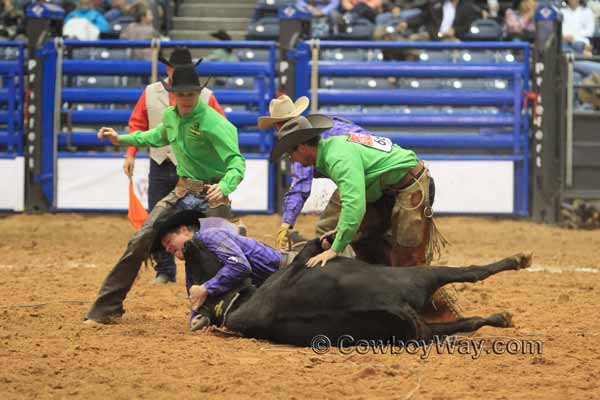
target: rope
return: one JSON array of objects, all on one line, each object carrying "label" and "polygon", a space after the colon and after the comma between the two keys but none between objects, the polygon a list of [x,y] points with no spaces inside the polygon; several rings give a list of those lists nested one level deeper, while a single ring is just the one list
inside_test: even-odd
[{"label": "rope", "polygon": [[311,47],[312,60],[311,67],[311,98],[310,102],[311,106],[311,113],[318,113],[318,100],[319,78],[319,62],[320,42],[319,38],[311,41],[312,42]]},{"label": "rope", "polygon": [[157,82],[158,78],[158,57],[160,49],[160,38],[152,38],[151,43],[151,83]]}]

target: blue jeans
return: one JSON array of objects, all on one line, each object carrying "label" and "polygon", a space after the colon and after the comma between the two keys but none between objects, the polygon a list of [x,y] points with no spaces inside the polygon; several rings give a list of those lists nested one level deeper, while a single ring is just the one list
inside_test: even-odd
[{"label": "blue jeans", "polygon": [[[175,187],[179,178],[176,172],[176,166],[167,159],[160,165],[151,159],[150,162],[149,181],[148,196],[148,205],[150,210],[154,209],[156,203],[169,194]],[[152,257],[156,264],[154,267],[157,274],[166,274],[171,280],[175,280],[176,274],[176,266],[174,257],[164,250],[152,253]]]}]

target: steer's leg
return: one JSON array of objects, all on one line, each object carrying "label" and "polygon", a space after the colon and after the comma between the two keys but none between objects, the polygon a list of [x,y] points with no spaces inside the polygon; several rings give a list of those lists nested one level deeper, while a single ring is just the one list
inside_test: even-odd
[{"label": "steer's leg", "polygon": [[434,323],[426,324],[430,332],[424,331],[431,335],[428,337],[423,337],[424,340],[430,340],[436,337],[448,336],[463,332],[473,332],[484,326],[491,326],[500,328],[504,328],[512,326],[512,317],[510,313],[506,312],[494,314],[486,318],[478,317],[462,318],[452,322],[440,323]]},{"label": "steer's leg", "polygon": [[435,275],[437,279],[437,285],[436,289],[449,283],[462,282],[474,282],[481,281],[499,272],[510,270],[518,270],[531,266],[532,255],[518,254],[516,255],[488,265],[482,266],[458,267],[459,268],[449,267],[435,267],[428,270]]}]

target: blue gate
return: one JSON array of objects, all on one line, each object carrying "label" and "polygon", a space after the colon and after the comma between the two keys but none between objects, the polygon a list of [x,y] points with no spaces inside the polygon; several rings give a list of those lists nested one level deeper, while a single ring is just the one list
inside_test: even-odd
[{"label": "blue gate", "polygon": [[[500,43],[481,42],[453,43],[343,42],[316,41],[303,43],[288,56],[296,62],[295,94],[309,96],[313,107],[311,111],[341,116],[369,128],[374,132],[389,137],[397,144],[414,149],[428,162],[440,191],[438,209],[444,212],[510,214],[525,216],[529,214],[528,125],[528,110],[524,106],[524,96],[529,84],[529,44],[516,42]],[[386,50],[403,51],[415,61],[383,61]]]}]

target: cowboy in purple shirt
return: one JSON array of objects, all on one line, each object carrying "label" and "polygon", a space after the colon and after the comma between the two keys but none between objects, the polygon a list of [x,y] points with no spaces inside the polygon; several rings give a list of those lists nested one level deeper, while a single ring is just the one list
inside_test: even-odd
[{"label": "cowboy in purple shirt", "polygon": [[[196,311],[209,299],[218,297],[237,289],[248,278],[254,286],[258,287],[273,273],[289,263],[294,258],[292,253],[285,254],[251,238],[240,236],[237,227],[226,220],[219,218],[199,218],[203,215],[194,210],[186,210],[168,214],[163,218],[157,221],[157,234],[152,248],[157,249],[161,247],[179,259],[186,260],[186,288],[190,297],[190,301],[192,312],[190,324],[192,332],[211,323],[208,317]],[[213,254],[222,266],[208,279],[197,278],[199,266],[187,259],[185,249],[190,241],[199,243],[202,248]]]},{"label": "cowboy in purple shirt", "polygon": [[[297,218],[310,194],[315,170],[314,166],[303,167],[299,162],[292,162],[291,167],[292,183],[289,190],[284,194],[282,222],[277,237],[277,244],[278,248],[286,250],[290,248],[290,235]],[[269,109],[270,115],[258,118],[258,127],[264,130],[274,127],[277,131],[289,120],[302,114],[307,108],[309,104],[308,98],[304,96],[297,99],[295,104],[286,94],[270,101]],[[339,192],[337,189],[332,195],[316,226],[316,235],[321,236],[336,229],[341,207]],[[372,135],[369,131],[347,120],[337,117],[330,117],[333,121],[333,127],[320,135],[322,139],[347,134],[351,132]],[[352,252],[343,254],[349,257]]]}]

